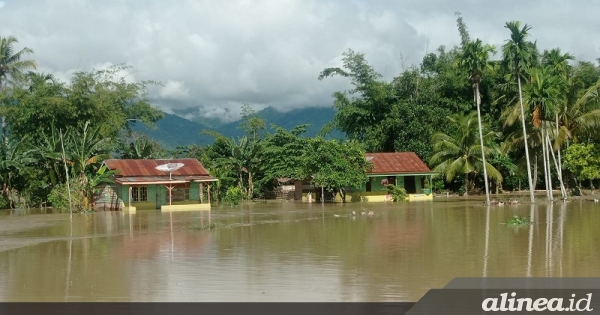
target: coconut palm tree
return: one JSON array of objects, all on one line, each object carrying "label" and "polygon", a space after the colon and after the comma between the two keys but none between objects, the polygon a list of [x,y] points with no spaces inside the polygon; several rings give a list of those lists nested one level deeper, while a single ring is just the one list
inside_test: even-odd
[{"label": "coconut palm tree", "polygon": [[527,136],[523,103],[521,81],[521,77],[523,70],[530,64],[535,53],[535,45],[525,40],[531,27],[526,24],[521,28],[520,21],[512,21],[506,23],[505,27],[510,30],[510,39],[502,46],[503,60],[505,67],[509,68],[517,80],[519,92],[520,108],[524,142],[525,154],[527,166],[527,170],[530,192],[530,197],[532,204],[535,200],[533,182],[531,174],[531,166],[528,146],[526,142]]},{"label": "coconut palm tree", "polygon": [[559,116],[559,132],[555,143],[555,147],[559,147],[565,143],[585,141],[594,135],[600,128],[600,80],[596,84],[586,89],[576,101],[570,106],[565,107]]},{"label": "coconut palm tree", "polygon": [[[478,133],[478,124],[476,119],[477,113],[473,112],[467,115],[452,115],[447,118],[451,129],[455,131],[450,135],[440,132],[433,134],[432,139],[434,153],[430,159],[431,165],[435,165],[434,170],[439,172],[445,176],[447,182],[451,182],[457,175],[463,174],[465,177],[465,190],[468,191],[469,185],[469,175],[475,175],[484,170],[483,164],[489,177],[493,179],[499,184],[502,180],[502,174],[493,166],[487,162],[484,163],[480,154],[482,147]],[[493,153],[498,151],[498,147],[494,140],[499,137],[498,133],[491,131],[487,131],[483,134],[483,138],[486,145],[484,148],[484,155],[489,156]],[[483,129],[487,129],[485,125]]]},{"label": "coconut palm tree", "polygon": [[540,133],[546,187],[547,197],[552,200],[552,191],[550,167],[550,158],[551,150],[548,150],[549,132],[551,122],[554,118],[563,101],[562,84],[559,76],[553,75],[551,67],[547,66],[542,68],[532,68],[527,71],[530,77],[530,82],[525,86],[524,93],[525,102],[529,108],[533,110],[532,115],[532,121],[533,125]]},{"label": "coconut palm tree", "polygon": [[[575,81],[570,75],[572,71],[572,67],[568,64],[570,60],[574,60],[574,56],[568,53],[562,53],[558,47],[549,51],[544,51],[542,62],[544,66],[550,67],[552,74],[560,78],[561,94],[565,96],[563,103],[555,115],[555,127],[556,135],[558,138],[560,125],[559,122],[559,116],[569,107],[570,103],[574,98],[575,92],[577,90]],[[567,197],[563,179],[562,166],[561,146],[555,146],[558,157],[558,172],[563,200]]]},{"label": "coconut palm tree", "polygon": [[[19,78],[25,70],[37,68],[37,63],[32,60],[21,60],[23,56],[33,53],[31,49],[26,47],[16,52],[14,50],[13,45],[19,42],[13,35],[8,37],[0,37],[0,93],[4,90],[9,83],[12,83],[14,79]],[[6,124],[4,114],[2,117],[2,134],[4,139]]]},{"label": "coconut palm tree", "polygon": [[[494,46],[488,45],[483,45],[480,39],[475,40],[477,41],[466,42],[463,46],[461,54],[459,57],[458,62],[459,67],[463,69],[469,73],[469,79],[473,89],[474,95],[474,100],[477,110],[479,133],[481,152],[481,156],[483,164],[486,165],[484,141],[483,136],[480,105],[481,107],[481,97],[479,87],[483,75],[483,71],[491,65],[488,61],[490,53],[494,55],[495,51]],[[484,181],[486,196],[486,205],[490,204],[488,176],[486,168],[483,168],[484,176]]]}]

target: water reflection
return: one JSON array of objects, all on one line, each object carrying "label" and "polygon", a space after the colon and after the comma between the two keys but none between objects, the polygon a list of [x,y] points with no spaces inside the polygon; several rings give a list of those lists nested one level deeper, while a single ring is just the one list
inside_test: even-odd
[{"label": "water reflection", "polygon": [[[431,203],[391,204],[259,204],[220,208],[211,212],[180,212],[140,211],[136,213],[111,212],[75,215],[71,238],[68,215],[35,213],[24,215],[5,215],[0,222],[0,238],[8,243],[33,242],[30,246],[0,252],[0,300],[5,301],[417,301],[429,288],[441,288],[454,277],[563,276],[599,276],[599,256],[592,249],[598,233],[594,223],[600,219],[599,205],[587,201],[559,202],[555,204],[517,205],[486,207],[478,200],[451,199]],[[517,227],[507,225],[506,220],[515,215],[530,216],[533,224]],[[218,225],[216,230],[202,230],[211,223]],[[374,211],[374,216],[360,216],[363,211]]]}]

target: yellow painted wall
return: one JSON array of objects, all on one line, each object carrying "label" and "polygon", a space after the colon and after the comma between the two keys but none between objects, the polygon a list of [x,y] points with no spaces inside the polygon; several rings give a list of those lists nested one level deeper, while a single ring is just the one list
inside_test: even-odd
[{"label": "yellow painted wall", "polygon": [[[136,210],[156,210],[156,203],[154,202],[131,202],[131,206],[136,208]],[[127,207],[130,205],[126,203],[125,202],[124,206]]]},{"label": "yellow painted wall", "polygon": [[211,207],[210,208],[210,204],[206,203],[201,204],[199,203],[195,203],[193,204],[179,204],[165,205],[161,206],[161,211],[201,211],[206,211],[206,210],[210,211]]}]

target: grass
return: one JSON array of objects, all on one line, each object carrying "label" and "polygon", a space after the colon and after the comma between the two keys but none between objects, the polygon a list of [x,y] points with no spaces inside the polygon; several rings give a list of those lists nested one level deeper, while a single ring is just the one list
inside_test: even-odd
[{"label": "grass", "polygon": [[187,229],[191,231],[200,230],[213,230],[217,227],[215,223],[213,223],[203,226],[196,225],[192,225]]},{"label": "grass", "polygon": [[532,223],[528,217],[521,217],[517,215],[512,216],[507,222],[508,225],[517,226],[528,224]]}]

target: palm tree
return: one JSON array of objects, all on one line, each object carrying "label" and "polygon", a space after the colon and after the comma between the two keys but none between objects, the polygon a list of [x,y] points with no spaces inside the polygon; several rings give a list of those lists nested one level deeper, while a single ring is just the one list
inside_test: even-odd
[{"label": "palm tree", "polygon": [[560,126],[558,135],[555,143],[555,147],[559,147],[565,143],[586,141],[600,129],[600,79],[596,84],[586,89],[583,93],[571,106],[566,106],[560,116],[559,122]]},{"label": "palm tree", "polygon": [[469,174],[477,174],[485,168],[489,177],[493,179],[499,184],[502,180],[502,174],[493,166],[487,162],[483,163],[480,153],[482,149],[484,150],[484,155],[489,156],[494,152],[498,152],[498,146],[492,141],[498,137],[497,133],[490,131],[485,133],[482,138],[486,144],[484,149],[478,139],[478,125],[476,122],[476,113],[473,112],[465,116],[461,115],[452,115],[447,118],[454,133],[450,135],[439,132],[433,135],[432,138],[434,153],[430,159],[430,164],[435,165],[434,170],[439,172],[445,176],[447,182],[451,182],[458,174],[464,174],[465,178],[465,191],[468,191],[469,185]]},{"label": "palm tree", "polygon": [[[478,120],[479,134],[481,150],[481,156],[483,164],[486,165],[485,152],[480,108],[481,104],[481,97],[479,87],[484,70],[491,65],[488,61],[490,53],[494,54],[495,50],[493,46],[489,45],[483,45],[480,39],[475,40],[477,41],[466,42],[463,46],[462,52],[459,58],[459,67],[465,70],[469,73],[469,77],[474,93],[474,102],[476,103]],[[490,204],[488,177],[486,167],[483,168],[484,176],[484,181],[486,196],[486,205]]]},{"label": "palm tree", "polygon": [[[8,83],[12,83],[13,80],[21,76],[23,71],[27,69],[33,69],[37,68],[37,63],[32,60],[21,60],[25,55],[33,53],[31,49],[26,47],[14,53],[13,45],[19,41],[13,36],[8,37],[0,37],[0,93],[4,90]],[[2,117],[2,134],[4,138],[6,124],[4,114]]]},{"label": "palm tree", "polygon": [[[549,51],[544,52],[542,60],[543,65],[550,67],[552,73],[560,79],[561,90],[562,90],[561,94],[566,96],[562,105],[555,115],[555,126],[556,136],[558,138],[560,125],[559,122],[559,115],[565,111],[569,106],[574,94],[575,88],[573,88],[575,84],[570,76],[572,69],[568,62],[570,60],[574,60],[574,56],[568,53],[563,54],[558,47]],[[563,199],[567,198],[566,192],[563,179],[562,168],[561,146],[555,146],[557,151],[558,159],[558,172],[562,195]]]},{"label": "palm tree", "polygon": [[547,197],[552,200],[552,191],[550,167],[550,158],[551,150],[548,150],[549,133],[549,123],[555,116],[562,102],[563,96],[560,79],[558,76],[552,75],[550,66],[540,68],[531,68],[528,72],[531,79],[529,84],[525,86],[525,101],[529,108],[533,108],[532,117],[532,122],[534,127],[540,132],[541,136],[542,152],[545,178]]},{"label": "palm tree", "polygon": [[521,28],[519,21],[512,21],[506,23],[505,27],[508,28],[511,33],[511,38],[502,46],[503,58],[503,62],[506,67],[511,69],[518,83],[521,117],[526,158],[528,179],[530,191],[530,197],[532,204],[535,200],[533,183],[531,173],[531,166],[528,147],[526,141],[527,137],[526,132],[525,115],[523,106],[523,102],[521,82],[521,78],[522,70],[527,67],[535,53],[535,45],[525,40],[531,27],[526,24]]}]

